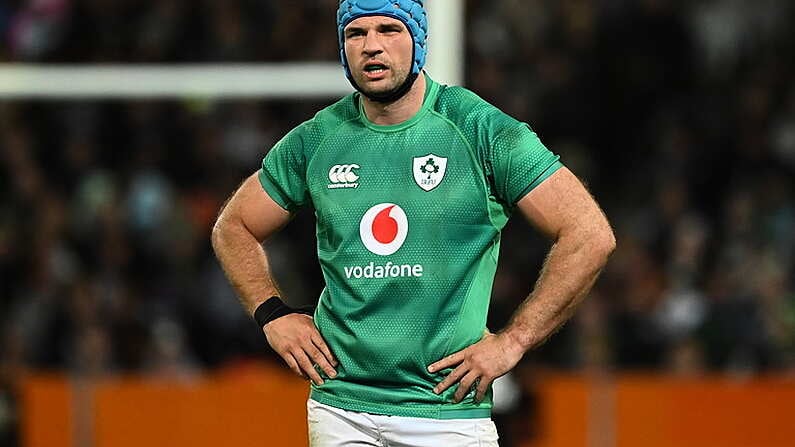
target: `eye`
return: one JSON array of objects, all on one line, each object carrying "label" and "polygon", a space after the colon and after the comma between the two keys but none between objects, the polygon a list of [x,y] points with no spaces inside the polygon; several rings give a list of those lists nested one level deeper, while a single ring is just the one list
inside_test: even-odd
[{"label": "eye", "polygon": [[398,34],[403,31],[400,27],[396,26],[387,26],[381,29],[381,33],[388,35],[393,35]]}]

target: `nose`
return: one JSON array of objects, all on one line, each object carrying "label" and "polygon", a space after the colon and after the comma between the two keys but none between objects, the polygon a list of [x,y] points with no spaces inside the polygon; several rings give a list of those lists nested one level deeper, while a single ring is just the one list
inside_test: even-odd
[{"label": "nose", "polygon": [[369,56],[373,56],[379,54],[383,52],[383,47],[379,37],[377,31],[371,30],[367,32],[364,38],[364,43],[362,52]]}]

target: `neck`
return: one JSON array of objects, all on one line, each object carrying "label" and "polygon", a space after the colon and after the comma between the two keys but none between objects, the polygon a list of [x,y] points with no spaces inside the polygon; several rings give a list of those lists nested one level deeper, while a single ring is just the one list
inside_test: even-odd
[{"label": "neck", "polygon": [[362,95],[359,95],[363,103],[365,113],[369,121],[378,125],[393,125],[401,123],[410,119],[421,109],[423,103],[426,87],[426,81],[424,73],[421,73],[416,80],[410,89],[402,98],[390,103],[382,103],[373,101]]}]

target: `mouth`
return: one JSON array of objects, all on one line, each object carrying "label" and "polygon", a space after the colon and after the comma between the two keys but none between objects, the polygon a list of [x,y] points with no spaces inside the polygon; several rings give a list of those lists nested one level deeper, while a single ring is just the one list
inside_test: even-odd
[{"label": "mouth", "polygon": [[365,76],[371,79],[378,79],[384,76],[384,75],[389,69],[389,67],[381,63],[377,62],[372,62],[366,64],[363,69]]}]

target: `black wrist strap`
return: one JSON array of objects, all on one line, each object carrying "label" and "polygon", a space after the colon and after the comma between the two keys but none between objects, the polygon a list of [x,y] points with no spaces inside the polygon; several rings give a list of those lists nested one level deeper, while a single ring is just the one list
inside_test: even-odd
[{"label": "black wrist strap", "polygon": [[258,306],[254,313],[253,317],[259,326],[263,327],[270,322],[283,316],[295,313],[299,313],[312,316],[315,310],[310,306],[307,306],[299,308],[292,308],[288,306],[277,296],[273,296]]}]

